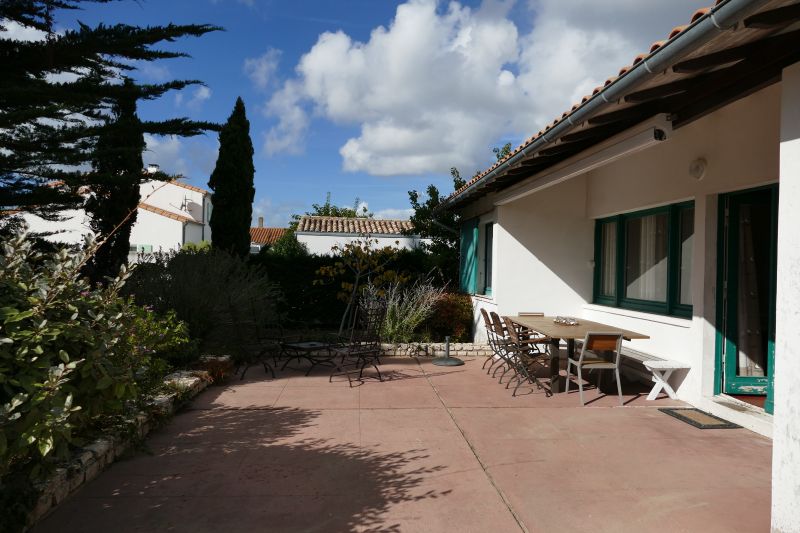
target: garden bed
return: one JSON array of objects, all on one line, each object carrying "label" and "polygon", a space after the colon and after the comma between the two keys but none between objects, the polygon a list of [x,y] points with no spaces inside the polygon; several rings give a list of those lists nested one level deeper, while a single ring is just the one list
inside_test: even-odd
[{"label": "garden bed", "polygon": [[210,380],[208,373],[201,371],[179,371],[164,377],[164,383],[170,392],[156,396],[152,401],[150,410],[140,412],[129,420],[134,431],[124,435],[110,435],[99,438],[75,453],[70,460],[54,470],[46,480],[36,485],[39,496],[35,506],[28,517],[28,528],[32,527],[68,497],[85,484],[97,477],[102,471],[128,452],[135,443],[141,440],[162,420],[175,412],[183,403],[197,395],[209,385]]}]

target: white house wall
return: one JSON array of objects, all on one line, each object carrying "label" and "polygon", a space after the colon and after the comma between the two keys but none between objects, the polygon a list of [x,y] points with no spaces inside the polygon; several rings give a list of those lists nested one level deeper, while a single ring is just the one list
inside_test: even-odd
[{"label": "white house wall", "polygon": [[153,252],[175,250],[180,248],[184,241],[183,222],[176,220],[170,219],[158,214],[140,209],[137,214],[137,220],[132,229],[130,237],[130,245],[151,245]]},{"label": "white house wall", "polygon": [[[297,232],[296,235],[298,242],[305,244],[310,254],[325,255],[331,255],[331,249],[335,246],[341,247],[360,238],[357,236],[314,234]],[[419,238],[408,236],[371,236],[369,240],[376,241],[375,248],[382,248],[388,246],[400,249],[415,249],[419,244]]]},{"label": "white house wall", "polygon": [[204,222],[203,203],[203,194],[168,182],[150,181],[140,184],[140,198],[142,202],[182,216],[187,216],[200,223]]},{"label": "white house wall", "polygon": [[203,226],[199,224],[187,223],[184,230],[184,243],[201,243],[204,239]]},{"label": "white house wall", "polygon": [[[540,311],[550,314],[573,315],[648,334],[652,339],[628,343],[632,348],[691,364],[692,371],[676,378],[680,398],[702,405],[714,392],[714,359],[717,205],[719,193],[777,182],[781,86],[777,84],[736,102],[673,132],[669,140],[585,174],[495,208],[495,274],[493,302],[501,314],[510,315],[522,311]],[[695,225],[692,272],[693,319],[687,319],[637,312],[593,304],[594,219],[687,200],[695,201]],[[689,164],[700,157],[707,159],[707,169],[701,181],[690,177]],[[464,214],[474,217],[475,204]]]},{"label": "white house wall", "polygon": [[62,220],[56,221],[50,221],[31,213],[24,213],[22,217],[30,232],[36,234],[47,234],[47,239],[51,242],[66,244],[83,244],[86,235],[92,233],[90,227],[90,219],[82,209],[71,209],[59,213]]},{"label": "white house wall", "polygon": [[779,205],[775,361],[774,406],[775,422],[772,470],[773,480],[772,503],[772,531],[779,533],[800,531],[800,404],[798,400],[798,382],[800,378],[800,295],[800,200],[800,63],[784,70],[781,119],[780,164],[781,187]]}]

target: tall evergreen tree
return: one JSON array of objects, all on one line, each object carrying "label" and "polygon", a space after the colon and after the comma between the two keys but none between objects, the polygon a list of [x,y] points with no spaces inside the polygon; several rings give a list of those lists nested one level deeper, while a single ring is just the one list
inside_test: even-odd
[{"label": "tall evergreen tree", "polygon": [[255,170],[253,163],[253,147],[249,132],[250,126],[246,116],[244,104],[240,96],[236,102],[232,113],[219,134],[220,149],[215,168],[208,183],[213,192],[212,197],[213,209],[210,221],[213,247],[238,255],[243,256],[249,253],[250,239],[249,229],[252,217],[252,204],[255,192],[253,182]]},{"label": "tall evergreen tree", "polygon": [[90,192],[85,207],[92,219],[92,230],[104,240],[86,271],[95,282],[117,275],[128,254],[131,229],[136,220],[137,208],[140,200],[139,185],[144,180],[171,178],[163,173],[144,175],[142,153],[145,148],[144,133],[163,135],[195,136],[209,129],[219,129],[216,124],[179,119],[160,121],[141,121],[136,113],[137,101],[157,98],[170,89],[186,82],[175,82],[158,85],[139,85],[127,77],[112,98],[111,115],[106,125],[101,128],[94,148],[93,169],[87,179]]},{"label": "tall evergreen tree", "polygon": [[[145,147],[142,124],[136,113],[136,94],[130,91],[121,96],[113,106],[113,118],[98,138],[93,165],[95,173],[91,192],[85,208],[91,216],[93,231],[106,239],[95,255],[89,269],[90,276],[96,281],[115,276],[126,261],[129,249],[129,239],[132,226],[135,221],[140,194],[139,187],[143,166],[142,153]],[[126,80],[125,84],[128,89],[132,88],[133,82]]]},{"label": "tall evergreen tree", "polygon": [[[208,25],[172,25],[141,28],[123,24],[92,27],[82,24],[77,29],[56,33],[54,13],[61,9],[78,9],[83,4],[108,0],[3,0],[0,4],[0,26],[11,21],[43,31],[47,37],[36,41],[18,41],[0,35],[0,65],[4,66],[0,80],[0,207],[21,208],[54,219],[63,208],[80,206],[84,201],[79,191],[92,186],[91,180],[99,174],[85,172],[84,167],[96,159],[96,143],[122,93],[129,90],[119,84],[120,74],[135,69],[131,61],[149,61],[165,58],[184,57],[182,53],[155,49],[152,45],[186,36],[199,36],[220,28]],[[179,89],[196,81],[179,81],[158,86],[141,88],[144,94],[156,95],[170,89]],[[190,123],[185,118],[166,122],[173,125]],[[153,126],[157,130],[170,130]]]}]

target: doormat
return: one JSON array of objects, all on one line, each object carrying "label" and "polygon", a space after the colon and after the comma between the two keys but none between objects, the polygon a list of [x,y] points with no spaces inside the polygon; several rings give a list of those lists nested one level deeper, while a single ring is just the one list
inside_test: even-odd
[{"label": "doormat", "polygon": [[740,428],[741,426],[722,419],[718,417],[695,408],[659,408],[660,411],[700,429],[729,429]]}]

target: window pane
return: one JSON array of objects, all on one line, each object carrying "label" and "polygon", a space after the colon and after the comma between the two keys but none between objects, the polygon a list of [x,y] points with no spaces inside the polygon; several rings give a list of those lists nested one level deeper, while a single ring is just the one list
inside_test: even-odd
[{"label": "window pane", "polygon": [[663,213],[629,219],[626,224],[626,256],[625,271],[626,297],[636,299],[662,302],[666,302],[667,288],[668,215]]},{"label": "window pane", "polygon": [[600,295],[604,296],[613,297],[616,295],[616,272],[617,226],[617,222],[608,222],[602,224],[601,231],[601,274]]},{"label": "window pane", "polygon": [[484,284],[485,292],[490,292],[492,285],[492,259],[493,237],[493,223],[489,223],[485,225],[485,249],[484,251],[485,255],[484,274],[485,272]]},{"label": "window pane", "polygon": [[679,289],[679,304],[692,305],[691,280],[693,243],[694,225],[694,208],[686,208],[680,210],[679,232],[680,240],[680,266]]}]

